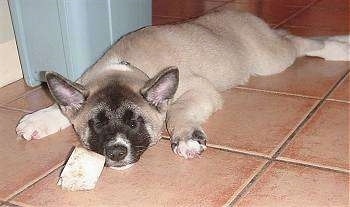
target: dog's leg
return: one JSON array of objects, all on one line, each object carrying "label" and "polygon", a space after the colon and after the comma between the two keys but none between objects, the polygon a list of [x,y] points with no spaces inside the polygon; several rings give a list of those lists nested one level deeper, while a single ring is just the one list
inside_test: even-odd
[{"label": "dog's leg", "polygon": [[192,158],[200,154],[204,150],[206,149],[206,135],[200,126],[210,115],[221,107],[222,101],[220,95],[211,84],[200,84],[186,92],[173,103],[168,110],[166,122],[168,130],[171,136],[171,145],[173,152],[185,158]]},{"label": "dog's leg", "polygon": [[332,61],[350,61],[350,36],[343,36],[325,37],[305,38],[292,35],[285,36],[290,39],[290,40],[294,45],[297,48],[298,56],[312,56],[324,58],[325,60]]},{"label": "dog's leg", "polygon": [[26,115],[20,120],[16,128],[17,135],[22,137],[27,140],[36,139],[40,139],[57,132],[71,125],[69,121],[61,112],[58,106],[55,104],[51,106]]},{"label": "dog's leg", "polygon": [[314,56],[324,58],[325,60],[332,61],[350,61],[350,43],[341,41],[339,41],[335,39],[330,38],[323,41],[325,45],[323,49],[311,51],[306,53],[307,56]]}]

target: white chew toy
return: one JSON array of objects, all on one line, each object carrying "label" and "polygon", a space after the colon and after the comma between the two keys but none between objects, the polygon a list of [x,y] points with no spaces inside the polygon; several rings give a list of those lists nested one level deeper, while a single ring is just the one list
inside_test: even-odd
[{"label": "white chew toy", "polygon": [[76,147],[72,153],[65,166],[62,172],[58,181],[57,185],[61,186],[62,189],[67,190],[73,191],[84,190],[90,190],[94,188],[101,173],[104,167],[105,157],[101,155],[91,151],[84,149],[85,148]]}]

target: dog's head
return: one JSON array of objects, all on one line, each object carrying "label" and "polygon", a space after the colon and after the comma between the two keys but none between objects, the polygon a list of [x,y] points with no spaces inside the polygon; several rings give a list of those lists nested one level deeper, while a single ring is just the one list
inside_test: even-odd
[{"label": "dog's head", "polygon": [[[159,140],[165,116],[168,100],[172,98],[176,91],[178,85],[179,73],[177,68],[167,68],[151,79],[146,78],[145,80],[135,79],[128,77],[114,77],[109,76],[95,81],[88,86],[84,86],[70,81],[58,74],[50,72],[46,73],[47,84],[52,95],[64,114],[66,115],[73,125],[82,142],[83,146],[106,157],[106,166],[111,167],[120,168],[128,166],[138,161],[140,157],[147,148],[154,144]],[[133,82],[137,82],[136,86]]]}]

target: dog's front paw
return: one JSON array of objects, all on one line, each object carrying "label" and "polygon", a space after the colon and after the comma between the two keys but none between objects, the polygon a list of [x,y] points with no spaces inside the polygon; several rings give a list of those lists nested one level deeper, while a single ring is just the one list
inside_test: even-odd
[{"label": "dog's front paw", "polygon": [[187,159],[197,157],[206,149],[206,143],[207,137],[203,131],[199,129],[196,129],[192,131],[189,136],[182,138],[178,138],[172,139],[172,143],[171,146],[174,153]]},{"label": "dog's front paw", "polygon": [[19,122],[16,128],[16,132],[18,136],[22,137],[27,140],[35,139],[39,139],[49,134],[49,128],[47,127],[47,123],[46,123],[41,119],[45,118],[39,113],[32,113],[34,114],[29,114],[24,116]]},{"label": "dog's front paw", "polygon": [[40,139],[54,133],[58,132],[62,128],[69,126],[69,121],[63,116],[58,116],[55,114],[60,112],[58,111],[53,111],[48,108],[33,113],[25,115],[19,122],[16,128],[16,132],[19,137],[22,137],[27,140],[36,139]]}]

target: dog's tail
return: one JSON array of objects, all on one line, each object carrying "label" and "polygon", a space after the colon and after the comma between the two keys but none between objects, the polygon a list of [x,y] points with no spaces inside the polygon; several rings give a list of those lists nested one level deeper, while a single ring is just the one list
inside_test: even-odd
[{"label": "dog's tail", "polygon": [[298,56],[312,56],[324,58],[325,60],[332,61],[350,61],[350,35],[336,36],[329,36],[317,37],[305,38],[278,31],[279,34],[289,39],[294,44],[297,49]]}]

